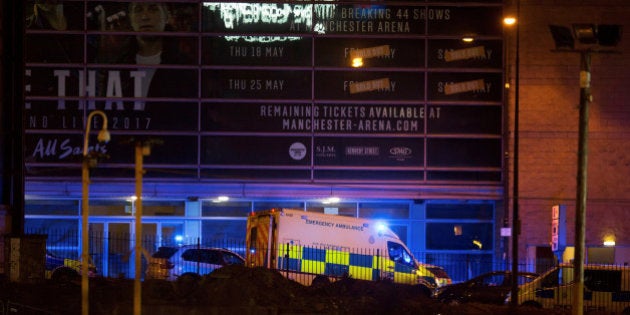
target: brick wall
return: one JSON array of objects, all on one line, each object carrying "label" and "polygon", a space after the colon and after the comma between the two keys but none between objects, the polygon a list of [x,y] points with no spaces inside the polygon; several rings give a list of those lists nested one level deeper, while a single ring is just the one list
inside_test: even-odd
[{"label": "brick wall", "polygon": [[[527,246],[546,246],[550,243],[551,206],[564,203],[567,207],[567,244],[574,243],[579,101],[580,90],[579,83],[580,57],[578,53],[564,53],[550,52],[555,46],[547,25],[554,24],[569,26],[573,23],[620,24],[626,29],[617,48],[619,54],[595,54],[592,58],[592,70],[591,91],[594,99],[590,106],[588,165],[588,192],[586,228],[586,247],[601,246],[604,235],[614,234],[618,246],[630,246],[630,126],[630,35],[630,25],[624,25],[630,15],[630,1],[534,1],[520,0],[519,32],[520,80],[519,95],[519,206],[522,230],[519,242],[519,257],[525,259]],[[509,134],[513,136],[514,103],[512,94],[510,98]],[[509,141],[509,154],[513,157],[513,142]],[[510,179],[515,175],[510,170]]]}]

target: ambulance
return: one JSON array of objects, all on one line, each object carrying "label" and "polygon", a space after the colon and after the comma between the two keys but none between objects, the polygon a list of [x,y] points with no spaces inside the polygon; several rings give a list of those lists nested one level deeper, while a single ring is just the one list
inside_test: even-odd
[{"label": "ambulance", "polygon": [[380,222],[373,220],[290,209],[272,209],[267,211],[252,212],[247,221],[246,246],[246,265],[250,267],[264,267],[277,270],[286,277],[304,285],[321,285],[345,277],[370,281],[385,280],[397,283],[421,286],[421,291],[429,295],[438,285],[452,283],[444,271],[437,277],[429,268],[444,270],[437,266],[419,264],[407,247],[393,231]]}]

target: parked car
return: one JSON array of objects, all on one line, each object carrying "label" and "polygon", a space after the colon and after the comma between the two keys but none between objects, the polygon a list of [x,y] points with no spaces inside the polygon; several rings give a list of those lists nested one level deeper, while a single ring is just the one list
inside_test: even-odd
[{"label": "parked car", "polygon": [[[511,290],[512,286],[512,275],[511,271],[495,271],[486,273],[466,281],[460,283],[444,286],[436,289],[435,297],[441,301],[450,304],[456,304],[472,302],[503,305]],[[517,279],[519,286],[532,281],[540,275],[535,273],[525,272],[519,272]]]},{"label": "parked car", "polygon": [[451,284],[452,280],[444,268],[439,266],[427,264],[419,264],[428,270],[433,274],[434,281],[435,281],[434,285],[436,288]]},{"label": "parked car", "polygon": [[145,279],[159,279],[172,281],[184,276],[197,278],[201,275],[207,274],[218,268],[228,265],[244,265],[245,259],[236,253],[226,249],[199,246],[197,245],[185,245],[183,246],[169,246],[159,247],[157,251],[148,259],[148,265]]},{"label": "parked car", "polygon": [[[630,314],[630,267],[618,265],[611,265],[585,264],[583,272],[583,305],[585,313],[610,314]],[[538,278],[519,287],[517,305],[548,309],[571,309],[575,304],[573,294],[578,283],[574,279],[574,263],[562,263],[547,271]],[[511,297],[507,297],[506,303],[511,303]]]},{"label": "parked car", "polygon": [[[81,277],[81,262],[77,260],[55,256],[51,251],[46,251],[45,270],[45,275],[47,279],[59,282],[67,282],[77,280]],[[88,276],[93,277],[97,275],[97,269],[91,262],[88,266]]]}]

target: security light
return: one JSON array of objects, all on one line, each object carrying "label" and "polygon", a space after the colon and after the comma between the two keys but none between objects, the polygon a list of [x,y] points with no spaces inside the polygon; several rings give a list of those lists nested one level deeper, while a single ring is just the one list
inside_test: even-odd
[{"label": "security light", "polygon": [[606,24],[599,24],[577,23],[572,25],[572,30],[568,27],[556,25],[548,25],[556,45],[556,49],[567,49],[571,50],[575,49],[575,41],[583,45],[616,46],[621,39],[622,27],[621,25]]},{"label": "security light", "polygon": [[585,44],[597,44],[597,30],[595,24],[573,24],[573,32],[576,38],[580,43]]},{"label": "security light", "polygon": [[622,29],[622,25],[600,24],[597,28],[597,36],[599,45],[604,46],[616,46],[621,39]]},{"label": "security light", "polygon": [[574,49],[574,39],[572,35],[571,31],[568,27],[555,25],[549,25],[549,28],[554,40],[556,45],[556,49],[560,49],[565,48]]}]

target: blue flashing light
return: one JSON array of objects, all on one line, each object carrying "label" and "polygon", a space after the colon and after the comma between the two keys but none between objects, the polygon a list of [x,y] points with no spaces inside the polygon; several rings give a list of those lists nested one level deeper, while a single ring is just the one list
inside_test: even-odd
[{"label": "blue flashing light", "polygon": [[181,243],[183,240],[183,236],[179,235],[176,235],[174,238],[174,239],[177,243]]},{"label": "blue flashing light", "polygon": [[387,227],[387,225],[385,223],[379,222],[376,224],[376,228],[377,232],[381,233],[385,231],[386,231]]}]

